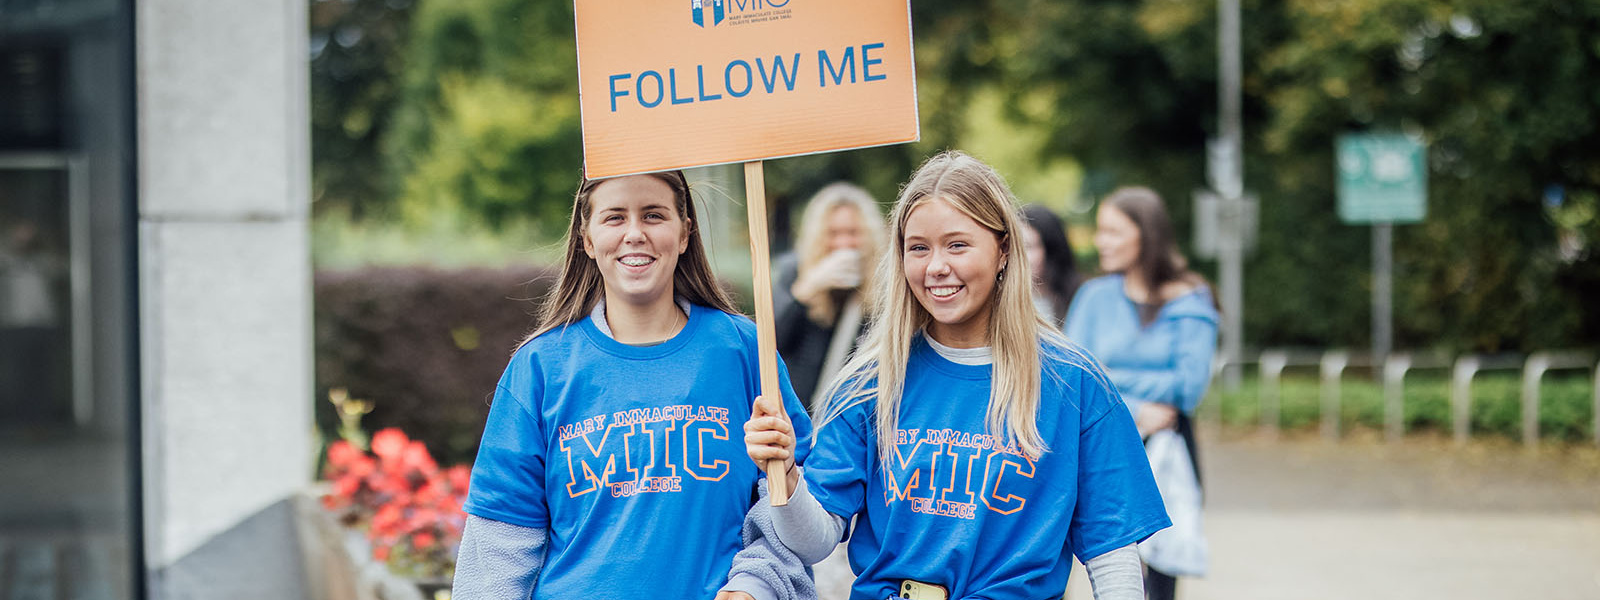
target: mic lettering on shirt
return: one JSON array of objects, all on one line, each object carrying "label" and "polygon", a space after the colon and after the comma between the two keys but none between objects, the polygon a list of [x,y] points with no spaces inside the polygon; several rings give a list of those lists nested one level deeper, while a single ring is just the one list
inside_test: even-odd
[{"label": "mic lettering on shirt", "polygon": [[903,501],[910,501],[913,512],[963,519],[976,519],[979,501],[989,510],[1002,515],[1014,514],[1024,507],[1027,500],[1010,484],[1019,477],[1032,479],[1036,470],[1033,460],[1022,454],[1014,442],[1000,443],[994,436],[949,429],[904,429],[896,431],[896,446],[890,459],[884,464],[885,505]]},{"label": "mic lettering on shirt", "polygon": [[729,473],[732,463],[726,458],[733,449],[728,431],[729,411],[724,407],[681,405],[615,411],[610,415],[599,415],[557,427],[559,447],[566,459],[568,482],[565,487],[569,496],[575,498],[605,488],[612,497],[629,497],[649,493],[670,493],[683,491],[682,471],[699,481],[720,481]]}]

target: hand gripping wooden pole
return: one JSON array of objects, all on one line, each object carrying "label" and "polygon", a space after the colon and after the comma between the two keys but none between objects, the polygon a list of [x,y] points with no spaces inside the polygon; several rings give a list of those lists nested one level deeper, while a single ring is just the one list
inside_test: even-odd
[{"label": "hand gripping wooden pole", "polygon": [[[775,398],[780,407],[779,418],[787,418],[782,408],[784,404],[779,386],[770,264],[769,242],[764,184],[763,161],[744,162],[747,218],[751,252],[761,389],[764,396]],[[770,504],[774,506],[786,506],[789,494],[786,469],[783,460],[769,460],[764,467],[767,477]]]}]

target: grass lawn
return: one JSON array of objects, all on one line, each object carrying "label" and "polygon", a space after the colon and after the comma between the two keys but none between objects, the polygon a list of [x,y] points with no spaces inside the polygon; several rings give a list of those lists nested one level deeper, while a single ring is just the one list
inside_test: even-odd
[{"label": "grass lawn", "polygon": [[[1585,441],[1593,439],[1593,373],[1573,371],[1549,373],[1541,383],[1540,434],[1543,440]],[[1474,379],[1472,389],[1471,430],[1474,435],[1494,435],[1519,438],[1521,418],[1520,373],[1482,373]],[[1404,386],[1404,410],[1406,430],[1450,431],[1452,421],[1448,377],[1443,374],[1420,374],[1407,377]],[[1321,384],[1316,374],[1289,372],[1281,378],[1280,423],[1284,429],[1310,429],[1318,427],[1321,419]],[[1384,402],[1381,384],[1373,379],[1346,374],[1341,383],[1341,431],[1356,428],[1382,429],[1384,425]],[[1247,376],[1237,391],[1227,392],[1216,382],[1199,410],[1209,417],[1219,410],[1222,422],[1229,425],[1253,425],[1260,422],[1261,383],[1258,377]]]}]

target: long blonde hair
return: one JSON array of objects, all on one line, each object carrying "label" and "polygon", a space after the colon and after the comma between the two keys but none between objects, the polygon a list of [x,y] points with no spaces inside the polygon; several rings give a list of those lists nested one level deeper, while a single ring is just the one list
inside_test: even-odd
[{"label": "long blonde hair", "polygon": [[1001,177],[991,167],[959,151],[946,151],[926,160],[902,190],[889,219],[891,249],[880,258],[876,276],[877,288],[871,296],[876,301],[877,320],[861,350],[847,363],[814,416],[818,429],[839,416],[849,407],[874,399],[878,444],[882,459],[892,456],[909,355],[914,336],[932,322],[932,316],[918,301],[908,285],[903,262],[905,226],[913,210],[928,202],[944,201],[994,234],[1008,260],[988,306],[991,311],[988,336],[993,355],[992,380],[986,420],[988,432],[1029,457],[1036,458],[1048,450],[1037,425],[1041,383],[1040,341],[1065,346],[1065,341],[1037,311],[1031,297],[1031,277],[1020,235],[1014,234],[1022,222],[1017,203]]},{"label": "long blonde hair", "polygon": [[[816,267],[829,253],[827,235],[827,220],[836,208],[845,207],[853,209],[857,213],[862,241],[860,248],[862,272],[862,282],[858,289],[864,292],[872,290],[873,270],[884,243],[886,225],[877,203],[866,190],[846,182],[835,182],[824,187],[812,196],[803,214],[796,244],[799,272],[804,273]],[[823,294],[817,301],[807,306],[808,318],[820,324],[831,326],[838,313],[839,309],[832,294]]]},{"label": "long blonde hair", "polygon": [[[542,302],[536,327],[519,345],[524,344],[550,330],[576,322],[588,316],[603,296],[604,282],[594,259],[584,252],[583,241],[592,209],[592,193],[596,188],[610,179],[585,179],[581,184],[574,201],[568,230],[563,242],[565,249],[561,272]],[[641,175],[655,178],[667,184],[672,190],[678,215],[682,218],[688,239],[687,249],[678,257],[672,281],[674,294],[691,302],[735,314],[739,312],[725,290],[717,284],[704,248],[694,205],[686,177],[681,170]]]}]

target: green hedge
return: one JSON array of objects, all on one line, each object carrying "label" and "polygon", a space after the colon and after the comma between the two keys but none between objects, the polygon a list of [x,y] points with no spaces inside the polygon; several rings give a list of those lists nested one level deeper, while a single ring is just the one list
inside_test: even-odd
[{"label": "green hedge", "polygon": [[350,398],[374,403],[360,425],[368,432],[391,426],[424,443],[443,465],[473,461],[496,383],[517,343],[532,329],[536,305],[554,281],[554,270],[522,266],[497,269],[440,269],[413,267],[367,267],[358,269],[318,271],[315,278],[315,317],[316,421],[326,440],[337,438],[340,421],[328,398],[331,389],[346,388]]},{"label": "green hedge", "polygon": [[[493,389],[514,346],[533,325],[534,299],[541,297],[552,279],[548,270],[528,267],[460,270],[371,267],[362,269],[318,272],[315,282],[317,424],[330,439],[340,424],[327,398],[330,388],[346,388],[352,397],[373,402],[374,408],[362,424],[367,431],[393,426],[426,443],[444,465],[473,460]],[[1589,375],[1563,372],[1548,374],[1541,388],[1540,428],[1543,439],[1575,441],[1593,439],[1592,380]],[[1520,437],[1520,376],[1512,373],[1485,373],[1474,380],[1472,422],[1473,434]],[[1449,380],[1443,375],[1421,374],[1407,378],[1405,410],[1407,429],[1450,431]],[[1320,383],[1314,375],[1290,372],[1282,381],[1280,422],[1287,429],[1313,429],[1320,423]],[[1381,386],[1368,378],[1350,374],[1342,382],[1342,427],[1382,429],[1385,418]],[[1216,385],[1201,411],[1219,411],[1227,424],[1251,426],[1259,423],[1259,380],[1248,376],[1239,390],[1229,394]]]},{"label": "green hedge", "polygon": [[470,461],[474,457],[494,388],[515,345],[533,326],[534,299],[541,298],[552,279],[547,271],[537,268],[449,270],[377,267],[316,273],[315,281],[316,420],[326,437],[333,438],[340,422],[327,398],[330,388],[346,388],[352,397],[373,402],[373,409],[362,422],[367,431],[393,426],[424,442],[443,465]]},{"label": "green hedge", "polygon": [[[1593,435],[1593,375],[1574,372],[1548,374],[1541,385],[1540,435],[1545,440],[1581,441],[1591,440]],[[1472,389],[1471,431],[1476,435],[1496,435],[1521,438],[1521,381],[1519,373],[1485,373],[1475,378]],[[1407,377],[1404,390],[1404,412],[1407,431],[1426,430],[1451,431],[1452,423],[1448,377],[1428,375]],[[1321,419],[1320,380],[1311,375],[1286,375],[1281,381],[1280,406],[1280,425],[1286,429],[1307,429],[1319,426]],[[1370,379],[1348,376],[1341,381],[1341,428],[1362,427],[1378,429],[1384,428],[1384,402],[1381,384]],[[1215,385],[1201,412],[1220,410],[1223,422],[1232,425],[1254,426],[1260,422],[1260,380],[1249,376],[1235,393],[1225,391]]]}]

